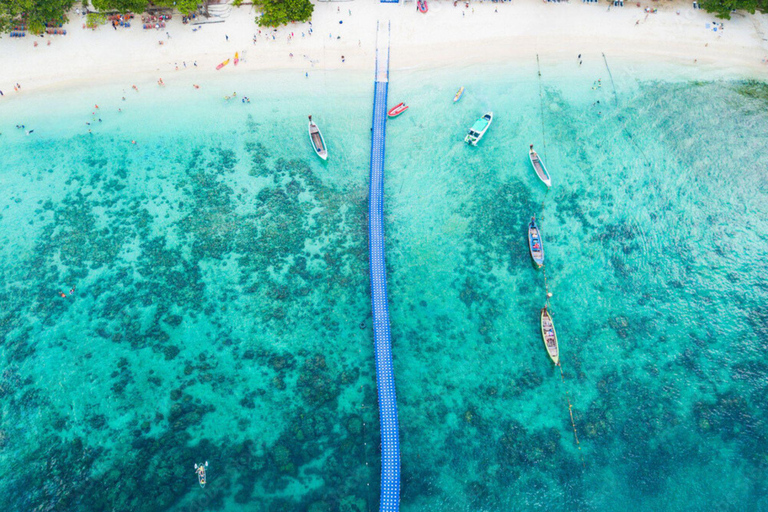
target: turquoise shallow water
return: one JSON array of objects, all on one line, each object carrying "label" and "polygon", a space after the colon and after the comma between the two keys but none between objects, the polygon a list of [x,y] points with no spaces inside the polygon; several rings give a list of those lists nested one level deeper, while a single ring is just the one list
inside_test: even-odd
[{"label": "turquoise shallow water", "polygon": [[[768,412],[764,401],[768,372],[762,353],[768,342],[766,153],[768,87],[739,81],[647,80],[629,66],[615,65],[616,95],[601,61],[576,70],[543,61],[541,82],[534,61],[523,67],[391,72],[390,103],[408,100],[412,110],[388,124],[386,198],[389,285],[402,443],[402,510],[768,510]],[[52,93],[0,104],[0,266],[2,274],[0,407],[0,493],[12,510],[376,510],[378,503],[378,440],[367,259],[367,185],[372,78],[367,74],[316,74],[298,83],[290,73],[272,73],[192,86],[166,77],[167,88],[144,84]],[[560,340],[564,379],[547,358],[536,324],[547,286]],[[541,219],[547,272],[533,270],[525,243],[525,225],[534,212]],[[317,161],[305,139],[308,112],[319,122],[330,148],[329,163]],[[467,126],[490,109],[495,123],[476,149],[461,142]],[[548,193],[530,169],[526,149],[533,142],[549,167],[555,185]],[[200,490],[192,465],[209,461],[209,484]],[[251,98],[250,105],[221,99],[234,91]],[[580,445],[575,442],[566,398],[570,398]],[[459,84],[468,88],[459,104],[450,103]],[[28,137],[13,126],[22,123],[36,132]]]}]

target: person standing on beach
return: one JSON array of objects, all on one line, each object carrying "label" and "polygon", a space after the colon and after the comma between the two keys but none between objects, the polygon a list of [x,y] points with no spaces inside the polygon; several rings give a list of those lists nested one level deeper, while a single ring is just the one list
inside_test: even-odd
[{"label": "person standing on beach", "polygon": [[225,38],[228,43],[228,35],[225,35]]}]

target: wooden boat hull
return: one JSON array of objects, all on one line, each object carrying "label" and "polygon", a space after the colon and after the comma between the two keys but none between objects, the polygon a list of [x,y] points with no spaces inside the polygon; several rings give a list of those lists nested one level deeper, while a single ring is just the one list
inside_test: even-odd
[{"label": "wooden boat hull", "polygon": [[548,354],[551,359],[556,366],[559,366],[559,349],[556,331],[551,317],[546,307],[541,310],[540,320],[542,337]]},{"label": "wooden boat hull", "polygon": [[216,70],[219,70],[225,66],[230,62],[230,59],[228,59],[224,61],[223,62],[216,66]]},{"label": "wooden boat hull", "polygon": [[489,112],[476,121],[465,138],[465,142],[476,146],[486,133],[493,120],[493,112]]},{"label": "wooden boat hull", "polygon": [[388,115],[391,119],[398,116],[405,112],[409,107],[403,103],[400,103],[388,111]]},{"label": "wooden boat hull", "polygon": [[316,153],[321,159],[326,160],[328,155],[326,145],[323,137],[318,126],[314,122],[310,121],[308,127],[308,132],[311,144]]},{"label": "wooden boat hull", "polygon": [[454,103],[459,101],[462,96],[464,92],[465,88],[462,86],[457,92],[453,100]]},{"label": "wooden boat hull", "polygon": [[543,244],[540,231],[536,225],[535,217],[529,222],[528,233],[529,250],[534,263],[540,268],[543,266],[544,262]]},{"label": "wooden boat hull", "polygon": [[529,152],[529,158],[532,165],[536,173],[539,178],[548,188],[551,187],[551,179],[545,166],[543,162],[536,152],[531,148]]}]

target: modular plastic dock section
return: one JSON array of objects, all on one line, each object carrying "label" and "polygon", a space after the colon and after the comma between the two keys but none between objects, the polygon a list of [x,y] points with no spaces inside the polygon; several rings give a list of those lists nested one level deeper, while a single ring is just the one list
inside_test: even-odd
[{"label": "modular plastic dock section", "polygon": [[[400,498],[400,456],[398,415],[391,346],[385,259],[385,241],[383,221],[383,177],[385,152],[386,110],[388,86],[389,26],[384,33],[380,26],[377,30],[376,71],[373,112],[369,202],[369,252],[376,372],[381,436],[381,479],[380,512],[398,511]],[[386,47],[381,40],[380,36],[386,36]]]}]

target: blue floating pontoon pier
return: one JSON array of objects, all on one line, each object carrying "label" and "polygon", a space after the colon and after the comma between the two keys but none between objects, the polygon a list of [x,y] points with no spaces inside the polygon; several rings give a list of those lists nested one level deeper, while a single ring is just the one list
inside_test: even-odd
[{"label": "blue floating pontoon pier", "polygon": [[376,70],[373,112],[369,201],[369,252],[376,372],[381,436],[381,481],[380,512],[398,511],[400,498],[400,463],[399,426],[391,346],[385,259],[385,239],[383,225],[383,179],[385,148],[386,112],[388,84],[389,38],[389,26],[386,35],[387,43],[385,47],[378,37],[384,31],[377,27]]}]

